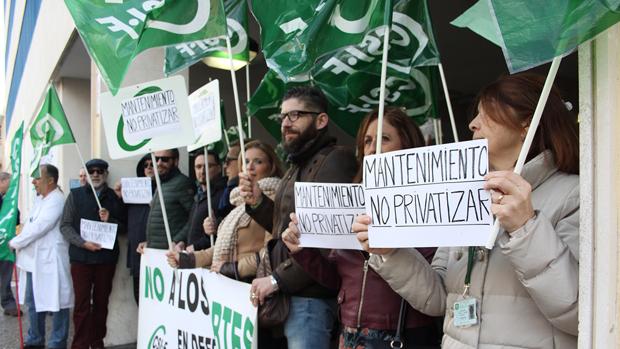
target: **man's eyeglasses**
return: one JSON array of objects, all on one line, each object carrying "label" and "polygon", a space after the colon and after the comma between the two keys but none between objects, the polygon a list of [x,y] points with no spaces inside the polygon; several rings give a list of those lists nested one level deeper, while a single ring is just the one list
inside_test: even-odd
[{"label": "man's eyeglasses", "polygon": [[105,173],[105,170],[101,169],[93,168],[94,169],[89,169],[88,172],[91,175],[95,174],[102,175]]},{"label": "man's eyeglasses", "polygon": [[295,122],[297,120],[304,114],[317,115],[321,114],[321,112],[307,111],[294,110],[286,113],[279,113],[278,118],[281,123],[283,122],[285,118],[288,118],[291,122]]},{"label": "man's eyeglasses", "polygon": [[166,163],[170,161],[170,160],[174,158],[170,156],[157,156],[155,157],[156,161],[156,162],[163,161],[161,162],[166,162]]}]

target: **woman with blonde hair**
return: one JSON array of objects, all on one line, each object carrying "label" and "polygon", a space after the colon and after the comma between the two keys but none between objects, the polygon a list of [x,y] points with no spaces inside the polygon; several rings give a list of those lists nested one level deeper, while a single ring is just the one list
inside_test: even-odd
[{"label": "woman with blonde hair", "polygon": [[[235,188],[231,193],[230,200],[236,207],[222,220],[217,231],[217,239],[214,246],[208,249],[191,253],[168,252],[168,263],[174,267],[184,268],[207,267],[228,277],[245,282],[250,282],[255,278],[259,257],[259,252],[264,246],[265,242],[271,239],[271,234],[254,221],[245,211],[244,201],[239,194],[239,189]],[[245,159],[249,176],[257,180],[263,192],[272,197],[279,183],[282,172],[280,162],[271,146],[259,140],[255,140],[246,144]],[[205,233],[211,235],[215,233],[215,224],[208,217],[205,221]]]}]

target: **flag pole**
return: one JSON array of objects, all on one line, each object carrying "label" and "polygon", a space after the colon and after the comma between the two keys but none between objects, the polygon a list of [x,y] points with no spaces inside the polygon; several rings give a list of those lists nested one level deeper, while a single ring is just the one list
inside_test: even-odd
[{"label": "flag pole", "polygon": [[[541,118],[558,70],[562,57],[557,55],[553,60],[534,113],[523,144],[519,154],[518,159],[514,168],[514,173],[520,174],[523,168]],[[495,218],[493,229],[485,248],[492,249],[495,244],[496,239],[499,232],[500,226],[499,220]]]},{"label": "flag pole", "polygon": [[456,128],[454,115],[451,102],[447,85],[443,68],[443,66],[440,62],[438,65],[443,89],[450,120],[453,134],[454,142],[459,142],[457,130]]},{"label": "flag pole", "polygon": [[174,246],[172,241],[171,236],[165,204],[163,193],[161,186],[161,182],[160,180],[156,158],[154,152],[150,152],[152,162],[154,166],[154,171],[160,204],[162,209],[162,213],[166,235],[169,247],[170,250],[174,250]]},{"label": "flag pole", "polygon": [[[206,186],[207,195],[208,213],[208,217],[212,219],[212,209],[211,194],[210,183],[208,158],[208,151],[207,146],[204,146],[203,149],[204,153]],[[210,242],[212,248],[214,245],[214,237],[211,233],[210,238]]]},{"label": "flag pole", "polygon": [[78,145],[75,141],[75,146],[77,150],[79,158],[84,169],[85,170],[89,185],[90,186],[92,190],[97,204],[100,211],[102,208],[101,204],[100,202],[95,188],[94,187],[90,174],[88,173],[88,169],[87,169],[82,155]]},{"label": "flag pole", "polygon": [[247,112],[247,108],[250,98],[250,94],[251,90],[250,85],[250,61],[248,61],[245,68],[246,78],[246,108],[248,127],[248,137],[252,139],[252,133],[251,116]]},{"label": "flag pole", "polygon": [[438,119],[432,118],[434,132],[435,138],[435,144],[437,145],[442,144],[440,137]]},{"label": "flag pole", "polygon": [[[385,90],[387,70],[387,64],[389,45],[389,40],[391,28],[389,21],[386,25],[385,29],[383,45],[382,60],[381,73],[380,84],[379,105],[377,123],[377,130],[375,142],[376,142],[376,154],[381,154],[383,120],[385,104]],[[392,11],[387,6],[390,2],[386,2],[386,10],[387,11]]]},{"label": "flag pole", "polygon": [[242,172],[247,172],[247,167],[245,161],[245,152],[244,135],[240,110],[239,97],[233,60],[232,57],[232,52],[230,38],[227,34],[226,36],[226,42],[228,55],[229,59],[230,67],[231,78],[233,87],[233,91],[235,103],[238,132],[239,133],[240,151],[242,163]]},{"label": "flag pole", "polygon": [[20,348],[23,349],[24,347],[23,329],[22,318],[22,313],[20,304],[19,293],[19,278],[15,262],[13,265],[13,271],[15,279],[16,295],[15,300],[16,298],[16,302],[18,321],[19,328],[20,344]]}]

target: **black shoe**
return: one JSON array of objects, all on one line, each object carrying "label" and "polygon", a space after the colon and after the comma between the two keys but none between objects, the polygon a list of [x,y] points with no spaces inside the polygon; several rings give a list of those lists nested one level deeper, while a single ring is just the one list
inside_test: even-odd
[{"label": "black shoe", "polygon": [[24,314],[22,312],[17,310],[18,309],[7,309],[9,310],[4,310],[4,315],[6,315],[16,317],[18,316],[18,312],[20,316]]}]

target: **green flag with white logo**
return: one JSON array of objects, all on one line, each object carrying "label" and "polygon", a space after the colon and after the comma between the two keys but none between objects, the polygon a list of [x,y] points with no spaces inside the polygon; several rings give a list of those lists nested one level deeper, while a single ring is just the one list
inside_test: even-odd
[{"label": "green flag with white logo", "polygon": [[[164,70],[166,75],[171,75],[200,61],[206,57],[213,57],[228,58],[225,38],[219,37],[203,39],[191,42],[180,43],[166,48],[165,66]],[[231,42],[231,50],[233,54],[233,59],[246,62],[249,61],[248,11],[247,1],[243,0],[224,0],[227,26]]]},{"label": "green flag with white logo", "polygon": [[65,4],[72,16],[77,29],[91,57],[97,66],[103,78],[113,94],[117,92],[131,62],[137,54],[149,48],[165,46],[219,36],[226,34],[226,22],[222,0],[177,0],[155,1],[133,0],[116,1],[106,0],[65,0]]},{"label": "green flag with white logo", "polygon": [[513,73],[529,69],[550,61],[555,57],[568,54],[580,44],[591,39],[611,26],[620,21],[620,0],[559,0],[551,1],[529,0],[481,0],[452,22],[455,26],[468,28],[501,47],[509,70]]},{"label": "green flag with white logo", "polygon": [[0,260],[14,261],[15,257],[7,243],[15,236],[15,232],[18,215],[18,208],[19,186],[21,162],[21,155],[23,140],[23,130],[24,126],[23,121],[13,137],[10,156],[11,164],[11,174],[10,183],[7,191],[3,198],[2,204],[0,210]]},{"label": "green flag with white logo", "polygon": [[39,165],[41,158],[47,155],[52,146],[64,144],[75,143],[75,139],[56,91],[55,87],[51,85],[48,90],[45,100],[29,131],[32,144],[35,151],[35,156],[31,164],[30,172],[33,176],[37,174]]},{"label": "green flag with white logo", "polygon": [[[277,118],[281,98],[288,89],[296,85],[315,85],[324,92],[330,103],[329,116],[338,126],[351,135],[355,135],[360,122],[364,115],[378,107],[382,46],[385,27],[382,23],[373,29],[367,30],[361,39],[324,54],[313,60],[311,66],[307,71],[298,74],[294,67],[283,65],[269,71],[248,103],[250,115],[256,116],[263,125],[276,139],[280,138],[280,127]],[[440,82],[437,68],[433,66],[439,63],[439,59],[426,2],[414,0],[392,0],[393,5],[386,85],[386,104],[405,108],[408,115],[421,124],[429,117],[436,117],[436,98],[440,89]],[[271,37],[264,32],[280,30],[273,27],[262,27],[263,37]],[[368,0],[358,3],[359,7],[370,6],[372,1]],[[326,41],[338,41],[341,39],[334,34]],[[340,15],[350,19],[354,16],[346,16],[341,10]],[[282,60],[272,60],[270,64],[286,61]],[[296,75],[286,75],[292,71]],[[270,44],[262,42],[264,47]]]}]

